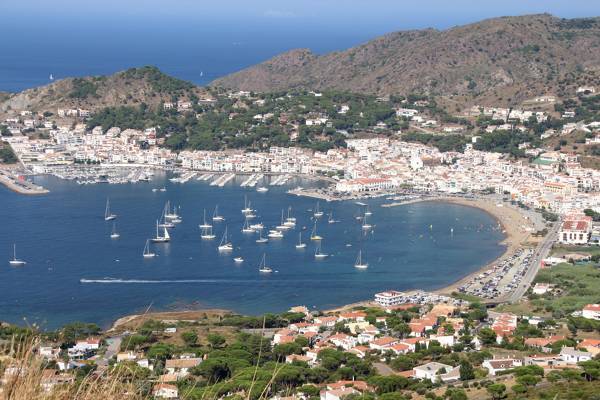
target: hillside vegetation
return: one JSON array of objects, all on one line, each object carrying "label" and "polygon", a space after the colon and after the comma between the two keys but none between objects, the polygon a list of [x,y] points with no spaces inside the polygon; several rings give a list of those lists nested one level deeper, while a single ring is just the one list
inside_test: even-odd
[{"label": "hillside vegetation", "polygon": [[91,110],[112,106],[134,106],[143,103],[156,106],[162,102],[178,99],[190,99],[205,93],[204,89],[198,87],[188,82],[163,74],[157,67],[147,66],[139,68],[133,68],[107,76],[86,77],[80,78],[67,78],[48,85],[23,91],[12,95],[0,94],[0,114],[13,110],[45,111],[60,108],[79,108]]},{"label": "hillside vegetation", "polygon": [[493,100],[502,104],[511,104],[546,93],[551,93],[561,96],[583,83],[600,85],[600,18],[562,19],[544,14],[491,19],[442,31],[433,29],[404,31],[391,33],[350,49],[319,56],[306,49],[298,49],[287,52],[263,63],[214,81],[213,86],[259,91],[269,91],[296,88],[324,89],[329,88],[376,94],[400,94],[417,93],[451,95],[458,101],[477,98]]}]

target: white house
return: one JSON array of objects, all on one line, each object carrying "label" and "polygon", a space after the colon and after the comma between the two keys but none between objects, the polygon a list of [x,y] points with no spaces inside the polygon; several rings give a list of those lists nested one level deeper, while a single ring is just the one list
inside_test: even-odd
[{"label": "white house", "polygon": [[154,386],[153,391],[153,396],[160,398],[174,399],[178,398],[178,390],[177,386],[170,384],[165,383],[161,383]]},{"label": "white house", "polygon": [[392,306],[397,305],[403,303],[404,299],[404,294],[401,292],[391,290],[389,291],[382,292],[375,294],[375,302],[383,306]]},{"label": "white house", "polygon": [[484,361],[481,366],[487,369],[490,375],[495,376],[497,372],[503,371],[517,367],[521,366],[523,365],[522,360],[518,359],[489,359]]},{"label": "white house", "polygon": [[591,319],[600,320],[600,304],[588,304],[583,308],[582,313],[582,317],[589,319]]},{"label": "white house", "polygon": [[593,357],[592,353],[576,350],[572,347],[566,347],[566,346],[561,349],[560,356],[562,360],[563,360],[568,364],[576,364],[580,362],[587,361],[591,360]]},{"label": "white house", "polygon": [[413,368],[415,379],[428,379],[434,382],[441,380],[441,376],[450,372],[455,368],[452,366],[436,362],[432,362],[419,366]]},{"label": "white house", "polygon": [[202,362],[202,358],[183,358],[181,359],[174,359],[166,360],[165,367],[168,373],[176,375],[180,377],[186,377],[189,373],[190,369],[198,365]]}]

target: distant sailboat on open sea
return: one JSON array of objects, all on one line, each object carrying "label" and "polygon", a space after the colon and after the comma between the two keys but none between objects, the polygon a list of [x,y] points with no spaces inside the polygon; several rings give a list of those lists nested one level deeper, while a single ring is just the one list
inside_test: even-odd
[{"label": "distant sailboat on open sea", "polygon": [[9,262],[10,265],[16,267],[23,266],[27,263],[25,261],[17,258],[16,253],[16,244],[13,244],[13,257]]}]

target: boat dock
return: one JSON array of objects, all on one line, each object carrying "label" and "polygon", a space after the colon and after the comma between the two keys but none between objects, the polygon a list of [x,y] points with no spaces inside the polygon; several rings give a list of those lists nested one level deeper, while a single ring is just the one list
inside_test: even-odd
[{"label": "boat dock", "polygon": [[210,186],[215,186],[222,187],[227,183],[233,179],[235,178],[235,174],[231,173],[227,174],[221,175],[214,180],[210,183]]},{"label": "boat dock", "polygon": [[205,173],[198,177],[197,180],[202,181],[207,181],[214,177],[214,174],[210,173]]},{"label": "boat dock", "polygon": [[287,174],[279,176],[278,176],[273,179],[270,183],[270,186],[282,186],[284,185],[291,179],[291,175]]},{"label": "boat dock", "polygon": [[264,175],[262,174],[253,174],[250,176],[239,185],[242,187],[255,187],[259,180],[263,179]]},{"label": "boat dock", "polygon": [[196,172],[188,172],[178,177],[169,179],[171,182],[182,183],[186,183],[190,180],[194,178],[197,174]]}]

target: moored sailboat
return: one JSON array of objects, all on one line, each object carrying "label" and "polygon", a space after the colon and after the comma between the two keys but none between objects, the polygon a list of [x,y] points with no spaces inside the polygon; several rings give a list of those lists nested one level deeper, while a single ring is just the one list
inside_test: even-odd
[{"label": "moored sailboat", "polygon": [[319,241],[316,248],[315,253],[315,258],[318,259],[322,259],[328,257],[328,254],[322,252],[321,247],[321,241]]},{"label": "moored sailboat", "polygon": [[170,240],[170,236],[168,232],[167,228],[163,228],[163,232],[162,237],[159,233],[159,226],[158,221],[157,219],[156,226],[156,236],[150,240],[155,243],[162,243],[169,242]]},{"label": "moored sailboat", "polygon": [[273,271],[271,267],[266,266],[266,254],[263,253],[263,256],[261,262],[259,266],[259,272],[262,273],[272,273]]},{"label": "moored sailboat", "polygon": [[203,212],[203,223],[198,226],[203,229],[208,228],[212,228],[212,225],[207,223],[206,216],[206,209],[204,209]]},{"label": "moored sailboat", "polygon": [[112,239],[116,239],[120,237],[120,234],[117,232],[116,227],[116,223],[113,222],[112,231],[110,235],[111,240]]},{"label": "moored sailboat", "polygon": [[108,198],[107,198],[105,210],[105,215],[104,217],[105,221],[110,221],[116,219],[117,215],[112,213],[110,209],[110,202]]},{"label": "moored sailboat", "polygon": [[319,202],[317,202],[316,205],[315,211],[313,215],[314,215],[314,217],[318,218],[322,216],[323,216],[323,212],[320,210],[319,206]]},{"label": "moored sailboat", "polygon": [[231,242],[228,241],[228,229],[226,225],[226,227],[220,243],[218,247],[218,251],[221,252],[229,251],[233,250],[233,246]]},{"label": "moored sailboat", "polygon": [[362,251],[359,251],[357,258],[355,262],[354,267],[358,269],[364,269],[368,268],[368,263],[362,261]]},{"label": "moored sailboat", "polygon": [[306,243],[303,243],[302,240],[302,234],[303,233],[299,232],[299,242],[295,245],[296,249],[302,249],[306,247]]},{"label": "moored sailboat", "polygon": [[322,240],[322,237],[317,234],[317,223],[315,220],[314,225],[311,234],[310,239],[316,241]]},{"label": "moored sailboat", "polygon": [[212,219],[215,222],[220,222],[224,220],[224,217],[220,215],[219,216],[218,209],[218,205],[216,205],[215,208]]},{"label": "moored sailboat", "polygon": [[146,258],[152,258],[156,256],[156,254],[150,250],[150,240],[148,239],[147,238],[143,252],[143,257]]}]

